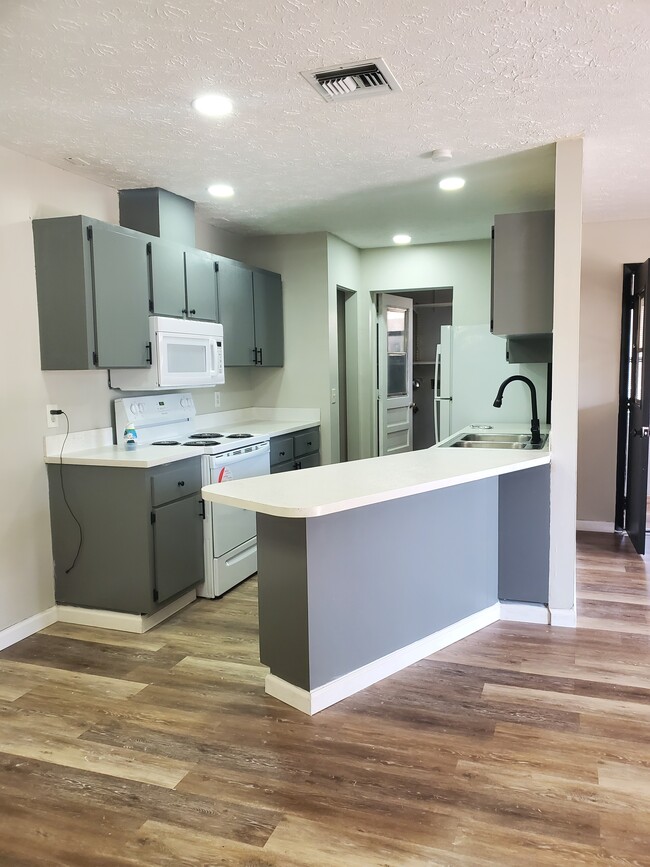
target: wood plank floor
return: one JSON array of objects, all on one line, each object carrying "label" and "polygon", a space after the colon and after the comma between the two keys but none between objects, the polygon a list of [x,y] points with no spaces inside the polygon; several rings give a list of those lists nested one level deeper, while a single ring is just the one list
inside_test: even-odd
[{"label": "wood plank floor", "polygon": [[650,865],[650,566],[617,536],[582,534],[579,543],[579,628],[575,630],[505,622],[494,625],[311,719],[264,695],[264,670],[257,661],[256,588],[252,579],[218,602],[201,600],[143,637],[59,624],[0,653],[0,865],[246,865],[250,867],[407,867],[411,865]]}]

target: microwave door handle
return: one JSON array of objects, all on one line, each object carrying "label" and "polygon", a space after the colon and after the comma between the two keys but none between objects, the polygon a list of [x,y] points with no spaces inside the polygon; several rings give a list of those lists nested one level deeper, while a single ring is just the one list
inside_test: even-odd
[{"label": "microwave door handle", "polygon": [[211,338],[209,342],[210,356],[210,374],[214,376],[217,371],[217,341]]}]

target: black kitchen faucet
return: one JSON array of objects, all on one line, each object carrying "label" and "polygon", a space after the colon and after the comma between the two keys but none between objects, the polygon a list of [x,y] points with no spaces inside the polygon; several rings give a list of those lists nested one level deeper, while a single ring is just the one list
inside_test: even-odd
[{"label": "black kitchen faucet", "polygon": [[493,406],[499,409],[502,405],[503,393],[508,384],[514,381],[521,381],[529,386],[531,394],[532,417],[531,420],[531,445],[541,444],[540,428],[540,424],[538,416],[536,388],[532,381],[527,377],[520,375],[513,375],[504,380],[499,387]]}]

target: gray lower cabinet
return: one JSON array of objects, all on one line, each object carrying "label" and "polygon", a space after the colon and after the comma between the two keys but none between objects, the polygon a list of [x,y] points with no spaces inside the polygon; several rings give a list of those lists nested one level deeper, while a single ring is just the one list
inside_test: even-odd
[{"label": "gray lower cabinet", "polygon": [[320,466],[320,431],[318,426],[290,434],[271,438],[270,445],[270,461],[272,474],[312,467]]},{"label": "gray lower cabinet", "polygon": [[492,254],[491,332],[496,335],[508,337],[539,335],[548,335],[552,334],[553,318],[554,265],[554,210],[496,215],[494,220]]},{"label": "gray lower cabinet", "polygon": [[281,275],[260,269],[251,269],[238,262],[220,256],[219,269],[218,299],[220,320],[224,328],[225,366],[256,366],[271,367],[282,366],[284,361],[283,310]]},{"label": "gray lower cabinet", "polygon": [[[194,458],[150,469],[67,465],[48,465],[48,473],[55,576],[55,596],[57,603],[139,614],[149,614],[204,579],[203,542],[204,505],[200,494],[201,480],[200,457]],[[67,572],[74,560],[79,541],[79,531],[65,504],[61,483],[61,473],[67,498],[81,525],[82,543],[75,565]]]},{"label": "gray lower cabinet", "polygon": [[150,260],[151,297],[150,310],[156,315],[218,322],[217,289],[218,267],[217,257],[199,250],[189,249],[162,239],[153,239],[147,243]]},{"label": "gray lower cabinet", "polygon": [[150,357],[149,334],[149,280],[146,236],[82,216],[34,220],[33,225],[42,369],[90,369],[94,368],[147,367]]}]

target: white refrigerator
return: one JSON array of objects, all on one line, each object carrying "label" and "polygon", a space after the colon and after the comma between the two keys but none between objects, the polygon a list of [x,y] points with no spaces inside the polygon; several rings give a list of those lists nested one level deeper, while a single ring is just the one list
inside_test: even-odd
[{"label": "white refrigerator", "polygon": [[540,419],[546,422],[547,380],[547,365],[543,363],[535,364],[511,364],[506,361],[506,339],[491,335],[488,324],[471,326],[442,326],[439,346],[436,351],[434,412],[435,439],[437,443],[472,423],[504,423],[512,422],[529,424],[531,419],[530,391],[524,383],[516,382],[509,385],[504,395],[502,408],[498,409],[492,405],[499,386],[507,377],[518,374],[529,377],[536,387]]}]

